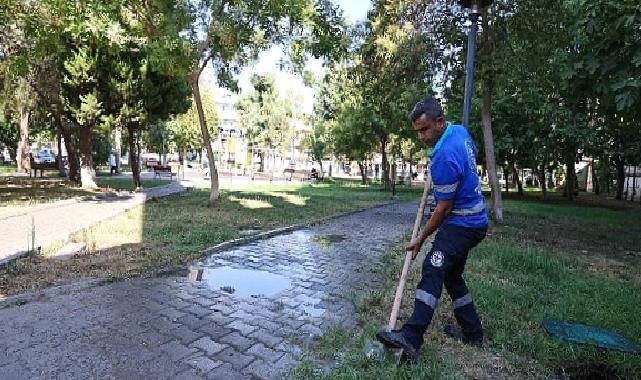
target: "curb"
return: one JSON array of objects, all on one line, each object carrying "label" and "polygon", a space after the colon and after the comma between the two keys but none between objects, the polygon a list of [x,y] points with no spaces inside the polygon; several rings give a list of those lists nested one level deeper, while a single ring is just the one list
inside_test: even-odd
[{"label": "curb", "polygon": [[401,202],[392,202],[394,201],[380,204],[372,207],[368,207],[345,212],[324,217],[311,221],[296,224],[264,232],[251,236],[236,239],[220,243],[201,252],[206,255],[211,255],[226,250],[230,248],[260,240],[264,240],[272,237],[289,233],[302,229],[321,224],[328,221],[366,211],[384,207]]}]

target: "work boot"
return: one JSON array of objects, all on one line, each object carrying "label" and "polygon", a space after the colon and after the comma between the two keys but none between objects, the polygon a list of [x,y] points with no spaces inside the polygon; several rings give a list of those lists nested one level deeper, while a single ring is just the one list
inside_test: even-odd
[{"label": "work boot", "polygon": [[402,349],[405,357],[409,362],[415,362],[418,358],[418,354],[417,350],[408,340],[402,330],[397,330],[387,331],[383,330],[376,334],[376,338],[384,345],[389,348],[398,348]]},{"label": "work boot", "polygon": [[457,325],[450,324],[445,325],[443,330],[445,334],[455,339],[463,342],[463,343],[479,347],[481,347],[483,343],[483,338],[474,338],[465,336],[462,331]]}]

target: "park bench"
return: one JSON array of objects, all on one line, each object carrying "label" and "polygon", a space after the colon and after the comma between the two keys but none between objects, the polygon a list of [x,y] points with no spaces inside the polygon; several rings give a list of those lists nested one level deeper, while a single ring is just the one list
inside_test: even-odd
[{"label": "park bench", "polygon": [[154,175],[154,179],[159,178],[160,178],[164,175],[169,177],[170,181],[174,176],[177,176],[177,172],[173,170],[172,171],[172,166],[166,165],[157,165],[153,166]]},{"label": "park bench", "polygon": [[57,162],[42,163],[38,163],[32,162],[30,171],[29,176],[32,177],[32,173],[33,173],[33,177],[37,177],[37,173],[39,169],[40,171],[40,177],[43,177],[44,170],[59,170]]},{"label": "park bench", "polygon": [[254,172],[252,175],[252,180],[258,179],[261,180],[270,180],[271,182],[272,178],[273,180],[272,173],[266,172]]},{"label": "park bench", "polygon": [[291,180],[297,180],[302,182],[305,181],[309,181],[312,179],[307,171],[294,171],[291,175],[290,181]]}]

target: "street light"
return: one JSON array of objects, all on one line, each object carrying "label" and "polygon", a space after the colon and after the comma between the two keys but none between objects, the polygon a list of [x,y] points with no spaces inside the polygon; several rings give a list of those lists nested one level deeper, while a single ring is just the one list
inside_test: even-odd
[{"label": "street light", "polygon": [[465,95],[464,93],[464,107],[463,124],[465,128],[469,128],[469,118],[471,107],[473,83],[474,64],[474,60],[476,48],[476,42],[478,30],[478,20],[482,9],[492,4],[493,0],[459,0],[459,4],[464,8],[469,8],[470,10],[469,15],[471,23],[471,28],[468,37],[468,44],[466,66]]}]

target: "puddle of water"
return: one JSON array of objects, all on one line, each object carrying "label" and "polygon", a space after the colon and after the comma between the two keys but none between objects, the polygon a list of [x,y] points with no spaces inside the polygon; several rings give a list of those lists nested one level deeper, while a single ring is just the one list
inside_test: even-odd
[{"label": "puddle of water", "polygon": [[323,249],[328,249],[332,244],[340,242],[345,240],[347,238],[343,235],[335,234],[329,234],[325,235],[314,235],[311,240],[319,245]]},{"label": "puddle of water", "polygon": [[243,297],[272,296],[290,287],[291,282],[287,277],[263,271],[253,270],[236,269],[227,267],[221,267],[217,268],[202,268],[201,280],[208,285],[211,289],[220,290]]}]

